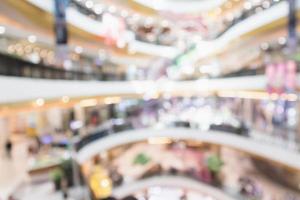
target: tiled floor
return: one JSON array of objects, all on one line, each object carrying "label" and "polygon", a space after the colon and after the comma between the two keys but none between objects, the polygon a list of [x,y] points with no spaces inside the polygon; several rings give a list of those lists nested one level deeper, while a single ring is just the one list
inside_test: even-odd
[{"label": "tiled floor", "polygon": [[28,177],[26,172],[27,154],[27,144],[25,140],[17,139],[16,138],[12,154],[12,158],[8,158],[2,150],[0,154],[0,200],[4,199],[5,200],[8,196],[10,194],[22,183],[28,181]]},{"label": "tiled floor", "polygon": [[[55,192],[52,183],[48,182],[45,183],[32,185],[28,185],[23,187],[19,190],[18,191],[15,197],[18,200],[42,200],[40,199],[47,200],[63,200],[63,196],[62,192]],[[69,190],[70,198],[69,196],[68,200],[88,200],[88,198],[83,198],[87,196],[88,196],[86,192],[83,188],[74,188]]]},{"label": "tiled floor", "polygon": [[[27,153],[28,141],[21,137],[13,138],[14,143],[13,147],[12,158],[8,158],[4,152],[3,148],[0,148],[0,200],[7,200],[8,196],[13,193],[17,200],[62,200],[63,198],[62,193],[54,191],[52,183],[48,182],[41,183],[37,183],[33,184],[30,179],[27,173],[27,163],[28,157]],[[69,200],[74,200],[72,199],[81,200],[86,200],[88,196],[87,192],[80,188],[70,189],[70,193],[73,198],[69,198]]]}]

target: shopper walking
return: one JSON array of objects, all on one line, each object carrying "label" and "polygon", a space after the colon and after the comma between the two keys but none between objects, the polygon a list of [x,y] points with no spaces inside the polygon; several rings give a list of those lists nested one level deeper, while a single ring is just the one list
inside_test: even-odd
[{"label": "shopper walking", "polygon": [[13,145],[11,140],[9,138],[6,142],[5,146],[6,154],[8,158],[11,158],[12,155],[11,154]]}]

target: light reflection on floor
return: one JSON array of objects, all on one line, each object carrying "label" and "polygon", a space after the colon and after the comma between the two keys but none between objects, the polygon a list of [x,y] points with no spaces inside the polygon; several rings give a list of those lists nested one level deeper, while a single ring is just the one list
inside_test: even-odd
[{"label": "light reflection on floor", "polygon": [[136,194],[136,197],[140,200],[145,200],[145,196],[147,196],[149,200],[196,200],[215,200],[213,197],[204,195],[198,192],[194,191],[191,190],[191,191],[186,190],[186,191],[182,189],[173,187],[161,187],[155,186],[157,187],[153,187],[149,188],[146,192],[141,192]]}]

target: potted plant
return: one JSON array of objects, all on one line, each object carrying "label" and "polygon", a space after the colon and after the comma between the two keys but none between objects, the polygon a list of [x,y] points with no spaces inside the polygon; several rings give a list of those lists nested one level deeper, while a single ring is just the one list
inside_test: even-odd
[{"label": "potted plant", "polygon": [[61,165],[61,169],[63,170],[64,178],[66,178],[68,185],[68,187],[72,187],[74,185],[73,174],[73,170],[72,161],[70,160],[66,160],[62,162]]},{"label": "potted plant", "polygon": [[51,173],[50,171],[50,178],[53,182],[55,187],[56,192],[57,191],[61,189],[61,183],[64,176],[64,175],[63,171],[59,168],[54,169]]},{"label": "potted plant", "polygon": [[224,165],[224,163],[219,156],[215,155],[212,155],[208,157],[207,162],[207,166],[209,170],[210,171],[212,176],[213,182],[215,185],[219,185],[220,183],[217,176],[220,171],[221,170],[223,165]]}]

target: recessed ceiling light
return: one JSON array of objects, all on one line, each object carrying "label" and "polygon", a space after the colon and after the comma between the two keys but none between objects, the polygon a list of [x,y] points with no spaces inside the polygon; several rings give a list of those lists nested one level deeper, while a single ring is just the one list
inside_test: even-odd
[{"label": "recessed ceiling light", "polygon": [[281,45],[285,45],[287,41],[288,40],[284,37],[281,37],[278,39],[278,43]]},{"label": "recessed ceiling light", "polygon": [[115,13],[117,9],[115,6],[110,6],[108,9],[109,12],[111,13]]},{"label": "recessed ceiling light", "polygon": [[35,103],[36,103],[37,106],[43,106],[45,104],[45,100],[42,98],[38,98]]},{"label": "recessed ceiling light", "polygon": [[70,97],[68,96],[63,96],[62,99],[63,104],[64,103],[68,103],[70,101]]},{"label": "recessed ceiling light", "polygon": [[147,17],[146,22],[147,25],[150,25],[154,23],[154,19],[151,17]]},{"label": "recessed ceiling light", "polygon": [[167,20],[163,20],[161,23],[162,26],[165,27],[169,26],[169,22]]},{"label": "recessed ceiling light", "polygon": [[72,68],[72,61],[68,59],[64,61],[63,64],[64,69],[69,70]]},{"label": "recessed ceiling light", "polygon": [[231,9],[232,8],[232,4],[229,0],[225,5],[225,6],[227,9]]},{"label": "recessed ceiling light", "polygon": [[95,13],[99,15],[100,14],[102,13],[104,9],[103,5],[99,4],[97,4],[96,6],[95,4],[94,11]]},{"label": "recessed ceiling light", "polygon": [[258,13],[264,10],[263,9],[262,7],[257,7],[255,10],[256,13]]},{"label": "recessed ceiling light", "polygon": [[234,19],[234,15],[232,13],[228,13],[226,16],[226,18],[228,21],[232,21]]},{"label": "recessed ceiling light", "polygon": [[29,35],[31,36],[27,36],[29,37],[27,38],[30,43],[35,43],[37,41],[37,37],[34,35]]},{"label": "recessed ceiling light", "polygon": [[90,9],[91,8],[92,8],[94,4],[93,1],[89,0],[85,2],[85,6]]},{"label": "recessed ceiling light", "polygon": [[8,48],[8,53],[14,53],[15,49],[13,45],[10,45]]},{"label": "recessed ceiling light", "polygon": [[117,47],[119,48],[123,48],[127,45],[126,44],[124,40],[121,40],[117,41]]},{"label": "recessed ceiling light", "polygon": [[248,1],[244,3],[244,9],[249,10],[251,9],[253,5],[252,4],[252,3]]},{"label": "recessed ceiling light", "polygon": [[124,9],[121,13],[121,16],[124,18],[128,17],[128,12],[125,10]]},{"label": "recessed ceiling light", "polygon": [[262,3],[262,7],[266,9],[270,7],[271,5],[269,1],[265,1]]},{"label": "recessed ceiling light", "polygon": [[6,28],[4,26],[0,26],[0,34],[4,34],[6,32]]},{"label": "recessed ceiling light", "polygon": [[83,52],[83,48],[81,46],[77,46],[75,47],[75,51],[77,54],[81,54]]},{"label": "recessed ceiling light", "polygon": [[219,6],[215,11],[217,15],[220,15],[222,12],[222,10]]},{"label": "recessed ceiling light", "polygon": [[32,52],[32,46],[31,45],[27,45],[25,48],[25,53],[29,54],[30,53]]},{"label": "recessed ceiling light", "polygon": [[131,47],[129,49],[129,54],[135,54],[136,52],[135,48]]},{"label": "recessed ceiling light", "polygon": [[269,44],[267,43],[262,43],[261,46],[262,51],[263,50],[267,50],[269,48]]},{"label": "recessed ceiling light", "polygon": [[133,15],[133,19],[137,21],[138,20],[140,19],[140,15],[136,13],[136,14]]}]

